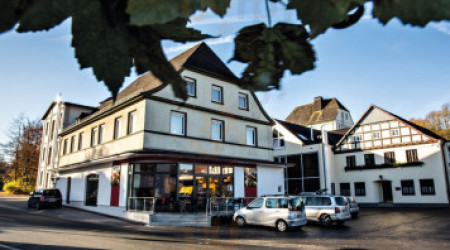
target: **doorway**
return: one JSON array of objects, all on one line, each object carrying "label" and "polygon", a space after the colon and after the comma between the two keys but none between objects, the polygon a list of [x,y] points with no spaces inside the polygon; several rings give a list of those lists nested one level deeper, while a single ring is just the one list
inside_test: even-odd
[{"label": "doorway", "polygon": [[393,201],[392,188],[391,181],[383,181],[381,182],[382,190],[382,199],[383,203],[391,203]]},{"label": "doorway", "polygon": [[88,206],[97,206],[98,188],[98,184],[99,178],[98,174],[91,174],[86,177],[87,182],[86,183],[86,200],[85,205]]},{"label": "doorway", "polygon": [[70,204],[70,200],[71,186],[71,177],[68,177],[67,182],[66,202],[68,204]]}]

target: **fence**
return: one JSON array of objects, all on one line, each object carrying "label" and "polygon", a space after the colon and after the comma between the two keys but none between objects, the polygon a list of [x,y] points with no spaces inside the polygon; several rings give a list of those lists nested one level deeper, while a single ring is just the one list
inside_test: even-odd
[{"label": "fence", "polygon": [[209,215],[214,216],[231,216],[235,213],[234,212],[239,210],[247,205],[257,197],[211,197],[209,200]]}]

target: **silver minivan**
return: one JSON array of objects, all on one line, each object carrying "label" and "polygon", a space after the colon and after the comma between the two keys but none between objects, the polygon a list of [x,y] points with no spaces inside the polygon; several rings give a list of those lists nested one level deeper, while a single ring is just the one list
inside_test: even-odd
[{"label": "silver minivan", "polygon": [[235,212],[233,220],[238,226],[251,225],[256,225],[276,227],[277,231],[283,232],[289,229],[289,228],[300,227],[307,224],[307,220],[303,204],[301,197],[290,197],[269,196],[265,197],[260,197],[255,199],[245,207]]},{"label": "silver minivan", "polygon": [[348,202],[346,198],[342,196],[324,195],[302,195],[303,201],[305,202],[305,206],[306,216],[309,221],[316,221],[320,222],[323,226],[330,226],[334,222],[341,226],[346,221],[351,219],[350,210]]}]

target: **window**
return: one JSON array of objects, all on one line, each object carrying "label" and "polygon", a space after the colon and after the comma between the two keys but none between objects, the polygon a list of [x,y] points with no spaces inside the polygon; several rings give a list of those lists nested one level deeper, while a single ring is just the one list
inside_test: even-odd
[{"label": "window", "polygon": [[71,153],[75,151],[75,141],[76,137],[74,134],[71,138],[71,146],[70,151]]},{"label": "window", "polygon": [[356,158],[353,154],[352,156],[347,156],[346,159],[346,167],[355,167],[356,165]]},{"label": "window", "polygon": [[44,146],[42,156],[42,161],[45,162],[45,157],[46,149]]},{"label": "window", "polygon": [[67,154],[68,150],[68,139],[65,139],[63,143],[63,153],[64,155]]},{"label": "window", "polygon": [[128,114],[128,127],[127,131],[128,133],[126,134],[131,134],[135,132],[136,130],[136,111],[133,111]]},{"label": "window", "polygon": [[278,199],[276,198],[268,198],[266,201],[266,207],[269,208],[278,208]]},{"label": "window", "polygon": [[172,111],[171,115],[170,128],[170,132],[171,134],[182,135],[186,135],[186,114],[184,113],[176,112]]},{"label": "window", "polygon": [[196,80],[191,78],[184,78],[184,79],[186,83],[186,87],[187,95],[192,97],[196,97]]},{"label": "window", "polygon": [[223,103],[223,94],[222,87],[217,86],[213,85],[212,86],[211,101],[214,102],[219,103]]},{"label": "window", "polygon": [[360,142],[362,139],[362,135],[355,135],[354,138],[355,143],[356,142]]},{"label": "window", "polygon": [[101,124],[99,127],[98,140],[98,144],[100,144],[104,142],[105,126],[105,124]]},{"label": "window", "polygon": [[257,143],[256,138],[256,128],[252,127],[246,127],[246,145],[255,146],[256,146]]},{"label": "window", "polygon": [[348,113],[345,113],[345,120],[348,120],[349,118]]},{"label": "window", "polygon": [[257,198],[251,202],[248,206],[249,209],[257,208],[261,208],[262,207],[264,203],[264,199],[262,198]]},{"label": "window", "polygon": [[391,136],[399,136],[399,130],[397,129],[392,129],[391,132]]},{"label": "window", "polygon": [[373,139],[380,139],[381,137],[380,132],[373,132]]},{"label": "window", "polygon": [[384,162],[387,164],[394,164],[396,161],[395,156],[395,152],[385,152],[384,155]]},{"label": "window", "polygon": [[344,114],[345,113],[341,112],[341,119],[343,122],[344,118]]},{"label": "window", "polygon": [[249,109],[248,104],[248,95],[243,93],[239,93],[239,109],[247,110]]},{"label": "window", "polygon": [[47,165],[50,165],[52,161],[52,147],[49,147],[47,159]]},{"label": "window", "polygon": [[401,183],[402,195],[415,195],[415,191],[414,182],[413,180],[402,180]]},{"label": "window", "polygon": [[373,166],[375,165],[375,161],[374,154],[364,154],[364,161],[366,166]]},{"label": "window", "polygon": [[80,133],[78,137],[78,150],[81,150],[82,149],[83,141],[83,137],[84,133]]},{"label": "window", "polygon": [[340,183],[340,194],[346,196],[350,196],[351,194],[350,187],[350,183]]},{"label": "window", "polygon": [[273,148],[276,149],[281,149],[285,147],[285,144],[284,137],[279,131],[275,130],[273,132]]},{"label": "window", "polygon": [[114,125],[114,133],[113,138],[116,139],[120,137],[121,127],[121,117],[117,117],[119,118],[115,118]]},{"label": "window", "polygon": [[365,182],[355,182],[354,184],[355,192],[355,196],[364,196],[366,195]]},{"label": "window", "polygon": [[406,150],[406,154],[407,162],[408,163],[418,162],[418,158],[417,149],[413,149],[409,150]]},{"label": "window", "polygon": [[212,120],[211,127],[211,138],[212,140],[223,141],[224,139],[224,122],[219,120]]},{"label": "window", "polygon": [[43,135],[48,135],[49,131],[48,132],[49,128],[49,122],[46,122],[45,130],[45,134]]},{"label": "window", "polygon": [[53,135],[55,131],[55,120],[53,120],[52,123],[52,125],[50,133],[50,140],[54,139],[53,138]]},{"label": "window", "polygon": [[96,145],[96,141],[98,128],[96,127],[94,128],[92,128],[91,133],[91,146],[95,146]]},{"label": "window", "polygon": [[420,180],[421,194],[424,195],[435,195],[435,190],[434,183],[433,179],[422,179]]}]

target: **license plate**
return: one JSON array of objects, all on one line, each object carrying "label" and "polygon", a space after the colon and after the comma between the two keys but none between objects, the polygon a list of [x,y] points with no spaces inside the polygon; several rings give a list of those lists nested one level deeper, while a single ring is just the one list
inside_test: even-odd
[{"label": "license plate", "polygon": [[56,202],[58,200],[55,198],[51,198],[50,197],[49,202]]}]

